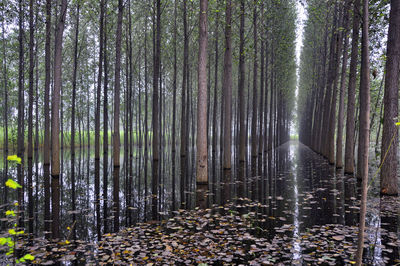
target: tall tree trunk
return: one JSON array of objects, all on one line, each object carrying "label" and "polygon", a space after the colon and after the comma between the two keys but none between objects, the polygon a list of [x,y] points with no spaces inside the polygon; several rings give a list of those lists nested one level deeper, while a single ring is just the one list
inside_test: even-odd
[{"label": "tall tree trunk", "polygon": [[33,0],[29,0],[29,26],[30,32],[29,47],[29,96],[28,119],[28,181],[28,231],[30,235],[30,238],[33,238],[33,227],[34,219],[33,212],[34,214],[33,205],[33,184],[32,180],[33,174],[33,115],[34,93],[34,44],[34,19]]},{"label": "tall tree trunk", "polygon": [[4,143],[3,147],[5,152],[4,155],[7,156],[8,152],[8,76],[7,71],[6,52],[6,48],[5,27],[5,18],[4,9],[2,9],[2,41],[3,45],[2,49],[3,59],[2,57],[3,70],[4,94],[4,111],[3,109],[4,115]]},{"label": "tall tree trunk", "polygon": [[208,0],[201,0],[200,3],[199,26],[199,39],[198,72],[198,92],[197,115],[197,150],[196,179],[197,183],[208,183],[208,165],[207,126],[207,58],[208,36],[207,16]]},{"label": "tall tree trunk", "polygon": [[182,79],[183,77],[182,84],[182,95],[181,100],[182,98],[181,121],[181,157],[185,157],[187,154],[187,138],[186,140],[187,132],[187,105],[186,101],[187,87],[187,80],[188,58],[188,43],[187,20],[187,0],[183,0],[183,16],[184,38],[184,51],[183,66]]},{"label": "tall tree trunk", "polygon": [[114,124],[113,147],[113,164],[114,168],[113,181],[114,185],[113,189],[114,211],[114,230],[116,233],[119,229],[119,173],[118,173],[120,165],[120,126],[119,122],[120,118],[120,79],[121,57],[121,42],[122,28],[123,6],[123,0],[118,0],[118,15],[116,35],[116,50],[115,73],[114,96]]},{"label": "tall tree trunk", "polygon": [[343,55],[342,62],[340,93],[339,108],[338,121],[337,133],[336,144],[336,168],[343,168],[343,151],[342,153],[343,137],[344,102],[347,69],[348,53],[347,49],[349,40],[348,34],[349,24],[349,12],[351,5],[351,0],[346,0],[344,11],[344,17],[343,21],[344,33]]},{"label": "tall tree trunk", "polygon": [[[104,29],[104,86],[103,91],[104,89],[103,96],[104,94],[103,101],[103,201],[104,199],[103,208],[103,216],[107,218],[108,210],[108,172],[107,174],[108,168],[108,72],[107,49],[107,14],[106,10],[107,6],[107,0],[102,4],[104,4]],[[104,219],[104,233],[108,233],[108,226],[107,219]]]},{"label": "tall tree trunk", "polygon": [[345,158],[345,164],[344,173],[354,174],[354,149],[355,145],[354,141],[355,127],[355,107],[356,85],[357,70],[358,60],[358,51],[360,20],[360,0],[355,0],[353,10],[353,24],[352,43],[352,47],[349,77],[347,108],[346,131]]},{"label": "tall tree trunk", "polygon": [[34,44],[34,27],[33,22],[34,24],[33,0],[29,0],[29,29],[30,27],[29,34],[30,35],[29,42],[29,96],[28,119],[28,160],[33,158],[33,115],[34,93]]},{"label": "tall tree trunk", "polygon": [[395,120],[398,116],[399,81],[400,61],[400,1],[392,0],[389,22],[388,40],[387,47],[386,73],[385,78],[384,103],[383,128],[382,138],[381,159],[382,167],[380,179],[381,179],[380,185],[381,193],[389,195],[397,195],[399,191],[397,183],[397,170],[398,132],[398,128],[395,124]]},{"label": "tall tree trunk", "polygon": [[67,0],[62,0],[61,12],[56,26],[57,28],[55,40],[54,74],[54,86],[52,98],[52,120],[51,143],[52,147],[51,154],[51,172],[52,180],[51,184],[52,188],[52,238],[57,240],[60,236],[60,185],[59,181],[60,171],[60,151],[59,143],[60,123],[59,119],[60,103],[60,95],[62,83],[62,46],[64,26],[67,10]]},{"label": "tall tree trunk", "polygon": [[[261,51],[260,55],[261,59],[260,62],[261,66],[260,71],[260,95],[259,100],[260,104],[259,111],[259,130],[258,149],[258,154],[262,156],[263,148],[263,139],[264,141],[263,134],[263,125],[264,121],[263,121],[264,93],[264,41],[262,37],[261,40]],[[261,3],[261,17],[262,19],[263,10],[264,8],[263,3]]]},{"label": "tall tree trunk", "polygon": [[[100,160],[100,119],[101,97],[101,91],[102,77],[103,65],[102,67],[103,61],[103,43],[104,39],[103,35],[104,29],[104,0],[101,0],[100,5],[100,10],[99,29],[100,33],[99,34],[99,54],[98,71],[97,86],[96,101],[95,124],[95,159]],[[77,18],[77,23],[79,20],[79,15]],[[78,33],[78,26],[77,31]],[[79,3],[78,6],[79,8]]]},{"label": "tall tree trunk", "polygon": [[159,115],[159,88],[160,66],[161,40],[161,0],[156,0],[156,35],[155,44],[156,44],[154,57],[153,78],[153,98],[152,121],[153,131],[152,140],[153,164],[152,190],[153,197],[153,201],[152,205],[153,207],[152,212],[154,220],[157,216],[157,205],[158,185],[158,178],[159,154],[160,132],[159,128],[160,124]]},{"label": "tall tree trunk", "polygon": [[258,43],[257,36],[257,9],[258,1],[254,0],[253,21],[253,36],[254,40],[253,49],[254,54],[253,55],[253,64],[254,62],[253,71],[253,104],[251,130],[251,153],[252,157],[256,157],[258,155],[257,144],[257,99],[258,101],[257,94],[257,74],[258,68],[257,41]]},{"label": "tall tree trunk", "polygon": [[[173,42],[174,48],[174,52],[173,73],[173,101],[172,106],[173,110],[172,119],[172,139],[171,144],[172,148],[172,152],[175,153],[176,149],[176,101],[177,79],[177,28],[177,0],[174,0],[174,35]],[[174,154],[172,160],[176,160]],[[173,176],[174,181],[175,180],[175,176]],[[172,183],[175,184],[175,182]]]},{"label": "tall tree trunk", "polygon": [[224,127],[223,158],[223,169],[231,169],[231,143],[232,135],[231,131],[232,109],[232,56],[231,39],[232,11],[231,0],[227,0],[226,5],[226,13],[225,36],[225,42],[224,65],[223,87],[224,95]]},{"label": "tall tree trunk", "polygon": [[360,129],[358,150],[359,162],[357,174],[359,174],[362,178],[362,184],[361,201],[359,223],[358,241],[356,257],[356,265],[361,265],[362,261],[364,244],[364,235],[366,212],[367,197],[368,175],[369,136],[370,124],[370,74],[369,51],[369,37],[368,0],[364,0],[363,4],[362,27],[361,64],[360,91],[360,114],[359,118],[360,124]]},{"label": "tall tree trunk", "polygon": [[[217,119],[218,97],[218,71],[219,51],[218,47],[219,41],[219,12],[216,13],[215,24],[215,56],[214,77],[214,89],[213,110],[213,120],[212,124],[213,129],[212,138],[212,150],[213,154],[215,153],[217,148],[218,132]],[[217,9],[218,7],[219,1],[217,1]]]},{"label": "tall tree trunk", "polygon": [[75,156],[75,129],[76,97],[77,73],[78,56],[78,48],[79,26],[79,20],[80,6],[79,2],[77,2],[76,11],[76,21],[75,30],[74,51],[73,68],[72,89],[72,104],[71,125],[71,157],[74,158]]},{"label": "tall tree trunk", "polygon": [[245,78],[245,74],[244,41],[245,15],[245,1],[241,0],[240,23],[240,45],[239,58],[239,82],[238,91],[239,123],[239,161],[244,162],[246,157],[246,139],[245,116],[245,97],[244,92]]}]

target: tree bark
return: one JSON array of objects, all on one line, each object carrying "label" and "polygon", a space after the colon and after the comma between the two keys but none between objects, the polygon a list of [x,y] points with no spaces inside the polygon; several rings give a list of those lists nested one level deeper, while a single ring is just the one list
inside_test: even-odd
[{"label": "tree bark", "polygon": [[245,115],[245,97],[244,93],[245,77],[245,73],[244,42],[245,14],[245,1],[241,0],[240,21],[240,36],[239,67],[239,82],[238,91],[239,123],[239,161],[244,162],[246,157],[246,138]]},{"label": "tree bark", "polygon": [[360,89],[360,114],[359,118],[360,124],[359,145],[358,154],[359,158],[358,173],[362,178],[361,204],[360,209],[358,240],[356,259],[356,265],[362,265],[362,260],[364,241],[364,235],[366,212],[367,197],[368,175],[369,136],[370,124],[370,78],[369,47],[369,27],[368,14],[369,16],[368,7],[368,0],[363,0],[362,41],[361,66]]},{"label": "tree bark", "polygon": [[[98,73],[97,84],[96,101],[95,124],[95,159],[100,160],[100,124],[101,94],[102,74],[103,68],[102,63],[103,65],[103,43],[104,39],[103,35],[104,29],[104,0],[100,0],[100,7],[99,30],[99,52]],[[78,25],[77,28],[77,33],[76,37],[78,37]],[[79,14],[76,21],[79,22]],[[79,8],[79,3],[78,6]]]},{"label": "tree bark", "polygon": [[353,24],[352,43],[352,47],[349,77],[348,92],[347,108],[346,131],[345,158],[345,165],[344,172],[350,174],[354,174],[354,150],[355,142],[354,144],[355,124],[355,106],[356,86],[356,82],[358,59],[358,47],[359,39],[360,17],[360,0],[355,0],[353,10]]},{"label": "tree bark", "polygon": [[348,11],[350,10],[351,2],[350,0],[347,0],[345,5],[344,12],[343,27],[344,25],[344,40],[343,49],[342,68],[341,73],[340,96],[339,104],[338,123],[337,131],[336,146],[336,168],[343,168],[343,151],[342,153],[343,137],[344,103],[344,99],[346,80],[348,53],[347,49],[349,40],[348,35],[349,21],[348,20],[349,15]]},{"label": "tree bark", "polygon": [[52,118],[51,143],[52,147],[51,154],[51,172],[52,180],[51,184],[52,188],[52,238],[57,240],[60,236],[60,188],[59,178],[60,174],[60,149],[59,144],[60,122],[59,112],[60,110],[60,95],[62,83],[62,46],[64,26],[67,10],[67,0],[62,0],[61,12],[56,26],[57,30],[55,40],[54,70],[54,86],[52,98]]},{"label": "tree bark", "polygon": [[224,95],[224,132],[223,165],[223,169],[231,169],[231,142],[232,136],[231,131],[232,109],[232,62],[231,33],[232,11],[231,0],[227,0],[226,5],[226,13],[225,36],[225,42],[224,65],[223,87]]},{"label": "tree bark", "polygon": [[400,63],[400,1],[392,0],[390,14],[387,49],[386,72],[385,79],[384,102],[383,129],[382,137],[381,160],[382,166],[380,180],[380,184],[381,194],[392,195],[397,195],[399,192],[397,182],[397,168],[398,132],[398,128],[395,124],[398,120],[399,79]]},{"label": "tree bark", "polygon": [[257,5],[257,0],[254,0],[253,21],[253,34],[254,42],[253,53],[254,51],[253,58],[253,64],[254,62],[253,71],[253,103],[251,129],[251,153],[252,157],[256,157],[258,155],[257,144],[257,99],[258,101],[257,94],[257,73],[258,69],[257,46]]},{"label": "tree bark", "polygon": [[187,138],[186,140],[187,132],[187,105],[186,101],[187,85],[187,80],[188,58],[188,44],[187,21],[187,0],[183,0],[183,16],[184,38],[184,56],[183,60],[182,85],[182,94],[181,101],[182,99],[181,118],[181,148],[180,146],[181,152],[181,157],[186,157],[187,149]]},{"label": "tree bark", "polygon": [[119,122],[120,118],[120,79],[121,57],[122,17],[123,17],[123,0],[118,0],[118,14],[116,36],[116,44],[115,73],[114,96],[114,121],[113,150],[113,164],[114,168],[113,181],[114,185],[113,189],[114,211],[114,230],[116,233],[119,229],[119,178],[120,156],[120,126]]},{"label": "tree bark", "polygon": [[207,131],[207,58],[208,36],[207,16],[208,0],[200,0],[199,29],[199,39],[198,72],[198,92],[197,115],[197,155],[196,180],[198,184],[208,183],[208,160]]}]

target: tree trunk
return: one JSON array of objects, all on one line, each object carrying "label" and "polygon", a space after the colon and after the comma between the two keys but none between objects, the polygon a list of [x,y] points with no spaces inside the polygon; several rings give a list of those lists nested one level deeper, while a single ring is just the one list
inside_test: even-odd
[{"label": "tree trunk", "polygon": [[199,39],[198,72],[198,92],[197,115],[197,150],[196,179],[197,183],[208,183],[208,161],[207,132],[207,57],[208,35],[207,17],[208,0],[201,0],[200,3],[199,26]]},{"label": "tree trunk", "polygon": [[186,101],[187,85],[187,80],[188,58],[188,44],[187,21],[187,0],[183,0],[183,16],[184,38],[184,51],[183,66],[182,79],[183,77],[182,86],[182,95],[181,100],[182,98],[181,121],[181,148],[180,146],[181,152],[181,157],[186,157],[187,151],[187,138],[186,140],[187,132],[187,105]]},{"label": "tree trunk", "polygon": [[[218,71],[219,51],[218,47],[219,41],[219,11],[218,13],[217,11],[215,21],[216,19],[215,25],[216,29],[215,30],[215,57],[214,78],[214,89],[213,110],[213,121],[212,125],[213,129],[212,138],[212,151],[214,155],[215,153],[217,148],[218,132],[217,120],[218,98]],[[218,0],[217,3],[217,7],[219,3],[219,1]]]},{"label": "tree trunk", "polygon": [[77,68],[78,60],[77,56],[78,52],[78,48],[79,26],[79,19],[80,7],[79,2],[77,2],[76,11],[76,21],[75,30],[74,51],[74,56],[73,69],[72,90],[72,104],[71,125],[71,157],[74,158],[75,156],[75,121],[76,95],[77,73]]},{"label": "tree trunk", "polygon": [[153,209],[152,210],[153,217],[155,220],[157,216],[158,194],[158,179],[159,153],[160,134],[159,103],[159,88],[160,66],[161,40],[161,4],[160,0],[156,0],[156,27],[155,52],[154,56],[153,79],[153,97],[152,122],[153,130],[152,141],[153,163],[152,190],[153,197],[152,202]]},{"label": "tree trunk", "polygon": [[[101,91],[102,75],[103,65],[102,67],[103,61],[103,43],[104,39],[103,34],[104,28],[103,30],[104,16],[104,0],[101,0],[100,5],[100,10],[99,29],[100,33],[99,34],[99,54],[98,71],[97,86],[96,101],[95,124],[95,159],[100,160],[100,125]],[[77,33],[76,37],[78,37],[78,25],[77,28]],[[79,22],[79,14],[76,21]],[[79,8],[79,3],[78,6]]]},{"label": "tree trunk", "polygon": [[116,50],[115,73],[114,96],[114,121],[113,150],[113,164],[114,168],[113,181],[114,185],[113,189],[114,211],[114,230],[116,233],[119,229],[119,178],[120,156],[120,127],[119,123],[120,117],[120,79],[121,57],[121,42],[122,28],[123,6],[123,0],[118,0],[118,15],[116,35]]},{"label": "tree trunk", "polygon": [[240,40],[239,63],[239,84],[238,89],[239,123],[239,161],[244,162],[246,157],[246,139],[245,116],[245,97],[244,92],[245,78],[245,74],[244,41],[245,15],[245,1],[241,0],[240,23]]},{"label": "tree trunk", "polygon": [[341,75],[340,94],[339,106],[338,123],[337,131],[336,146],[336,168],[343,168],[343,154],[342,150],[343,140],[343,131],[344,109],[344,99],[346,80],[347,67],[348,53],[347,49],[349,40],[348,36],[349,22],[349,18],[348,20],[349,15],[348,11],[350,10],[351,2],[350,0],[347,0],[345,5],[344,12],[343,27],[344,25],[344,37],[342,65]]},{"label": "tree trunk", "polygon": [[60,236],[60,185],[59,181],[60,171],[60,150],[59,143],[60,123],[59,119],[60,103],[60,95],[62,83],[62,46],[64,26],[67,10],[67,0],[63,0],[62,3],[60,15],[56,26],[57,28],[55,40],[54,72],[54,86],[52,98],[52,121],[51,142],[52,148],[51,155],[51,172],[52,180],[51,184],[52,188],[52,238],[57,240]]},{"label": "tree trunk", "polygon": [[225,42],[224,65],[223,87],[224,95],[224,142],[223,155],[224,153],[223,162],[223,169],[231,169],[231,142],[232,136],[231,131],[232,109],[232,61],[231,38],[231,31],[232,13],[231,0],[227,0],[226,5],[226,13],[225,36]]},{"label": "tree trunk", "polygon": [[253,59],[253,64],[254,62],[253,71],[253,104],[251,130],[251,153],[252,157],[256,157],[258,155],[257,144],[257,99],[258,101],[257,94],[257,78],[258,64],[257,59],[258,61],[257,54],[257,4],[258,6],[257,0],[254,0],[253,21],[253,33],[254,43],[253,52],[254,50]]},{"label": "tree trunk", "polygon": [[398,118],[399,79],[400,63],[400,1],[392,0],[389,22],[388,40],[387,47],[386,73],[385,78],[384,103],[383,128],[382,138],[381,159],[382,166],[380,188],[382,194],[393,195],[397,195],[399,191],[397,183],[397,170],[398,132],[398,128],[395,123]]},{"label": "tree trunk", "polygon": [[360,124],[359,145],[358,154],[359,158],[358,173],[362,178],[362,184],[361,201],[359,223],[358,241],[356,257],[356,265],[361,265],[362,261],[364,241],[364,235],[366,212],[368,177],[368,160],[370,120],[370,74],[369,51],[369,27],[368,14],[369,16],[368,7],[368,0],[363,0],[362,41],[361,66],[360,89],[360,114],[359,118]]},{"label": "tree trunk", "polygon": [[355,0],[353,10],[353,24],[352,43],[352,47],[349,77],[348,94],[346,129],[345,159],[345,165],[344,172],[350,174],[354,174],[354,150],[355,142],[354,144],[355,124],[355,107],[356,85],[358,58],[359,29],[360,25],[360,0]]}]

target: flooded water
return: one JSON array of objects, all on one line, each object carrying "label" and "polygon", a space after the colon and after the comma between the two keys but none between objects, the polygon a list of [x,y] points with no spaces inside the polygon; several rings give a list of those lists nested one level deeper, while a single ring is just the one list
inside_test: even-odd
[{"label": "flooded water", "polygon": [[[209,176],[210,180],[209,186],[196,188],[195,179],[194,151],[190,150],[188,158],[180,158],[178,154],[174,154],[164,151],[160,162],[157,166],[150,159],[145,162],[144,148],[136,148],[130,157],[121,152],[121,168],[113,168],[111,157],[94,160],[94,151],[86,149],[78,150],[73,161],[68,149],[63,151],[60,181],[61,187],[61,233],[63,239],[77,239],[92,242],[100,240],[102,235],[117,229],[135,225],[139,222],[167,218],[173,216],[173,211],[181,208],[192,209],[199,205],[206,208],[211,208],[229,203],[235,205],[240,212],[242,200],[247,199],[259,203],[258,211],[262,217],[255,227],[262,228],[259,234],[272,241],[277,235],[289,233],[292,260],[302,263],[307,262],[307,255],[314,250],[305,247],[304,242],[307,234],[324,235],[330,230],[341,230],[349,237],[348,229],[355,230],[358,223],[359,201],[359,184],[354,177],[345,175],[320,156],[299,142],[291,141],[259,157],[249,159],[249,163],[234,163],[231,171],[222,170],[218,154],[210,154]],[[395,264],[400,262],[400,210],[398,198],[379,198],[375,182],[370,190],[368,201],[367,228],[367,246],[365,250],[366,262],[372,264]],[[43,167],[40,156],[24,166],[24,183],[28,185],[27,176],[32,171],[33,178],[32,191],[25,189],[24,196],[25,223],[28,227],[29,212],[33,212],[32,226],[35,238],[44,236],[44,173],[49,170]],[[10,208],[9,203],[18,198],[14,191],[7,190],[3,185],[1,189],[1,203],[3,210]],[[16,168],[2,162],[1,167],[2,181],[18,176]],[[159,183],[157,197],[152,197],[152,175],[157,175]],[[114,190],[114,180],[119,180],[119,190]],[[6,228],[6,221],[2,218],[2,229]],[[196,203],[196,194],[202,195],[200,199]]]}]

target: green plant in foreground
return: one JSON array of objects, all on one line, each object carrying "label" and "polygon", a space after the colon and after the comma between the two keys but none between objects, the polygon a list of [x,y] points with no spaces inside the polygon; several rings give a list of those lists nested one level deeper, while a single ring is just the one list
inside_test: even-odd
[{"label": "green plant in foreground", "polygon": [[[16,263],[23,263],[29,261],[33,261],[35,257],[30,254],[26,254],[22,257],[18,259],[15,256],[14,250],[16,245],[17,236],[24,234],[24,230],[16,231],[17,225],[18,224],[14,223],[12,228],[8,229],[9,237],[0,237],[0,245],[8,245],[8,251],[6,252],[6,256],[13,256]],[[8,187],[14,189],[22,188],[23,187],[12,179],[8,179],[5,184]],[[16,214],[14,210],[7,210],[5,213],[7,217],[17,220],[18,215]],[[7,156],[7,160],[21,164],[21,159],[16,155]],[[18,206],[18,202],[14,202],[14,206]]]}]

